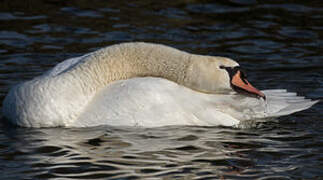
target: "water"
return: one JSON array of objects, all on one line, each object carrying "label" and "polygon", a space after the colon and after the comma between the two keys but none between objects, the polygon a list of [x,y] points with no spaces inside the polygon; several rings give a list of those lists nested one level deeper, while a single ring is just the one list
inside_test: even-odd
[{"label": "water", "polygon": [[[2,101],[10,86],[40,74],[66,58],[78,56],[108,45],[129,41],[141,41],[163,43],[192,53],[225,56],[238,60],[248,72],[248,79],[259,89],[285,88],[311,98],[322,99],[323,93],[323,50],[323,3],[319,1],[268,1],[264,4],[255,0],[206,1],[185,0],[161,1],[146,0],[136,1],[71,1],[43,0],[27,1],[5,0],[0,2],[0,97]],[[34,129],[12,127],[2,119],[0,125],[0,179],[139,179],[143,178],[160,179],[221,179],[323,179],[322,107],[322,102],[311,109],[288,116],[262,123],[252,129],[240,129],[220,127],[167,127],[151,129],[143,129],[112,127],[101,127],[77,129],[58,128]]]}]

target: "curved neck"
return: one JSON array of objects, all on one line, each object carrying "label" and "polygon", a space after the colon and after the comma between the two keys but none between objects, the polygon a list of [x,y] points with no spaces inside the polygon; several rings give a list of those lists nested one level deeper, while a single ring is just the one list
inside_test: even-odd
[{"label": "curved neck", "polygon": [[146,77],[144,76],[161,77],[173,81],[179,84],[183,84],[186,74],[188,66],[191,64],[192,55],[191,54],[161,45],[142,43],[126,43],[124,44],[107,47],[92,53],[66,73],[76,78],[80,78],[80,80],[83,84],[84,90],[88,89],[89,91],[93,92],[93,87],[97,88],[101,88],[110,83],[117,80],[127,79],[135,77]]}]

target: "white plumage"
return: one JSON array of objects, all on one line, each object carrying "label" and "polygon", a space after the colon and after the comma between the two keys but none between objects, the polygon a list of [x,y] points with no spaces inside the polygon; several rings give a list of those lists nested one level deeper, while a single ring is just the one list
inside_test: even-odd
[{"label": "white plumage", "polygon": [[238,94],[233,91],[230,85],[230,78],[227,72],[218,66],[235,66],[239,64],[228,58],[194,55],[161,45],[142,43],[126,43],[108,47],[80,57],[69,59],[59,64],[51,70],[36,78],[13,87],[5,98],[3,105],[3,113],[11,122],[20,126],[31,127],[54,127],[58,126],[73,127],[85,127],[102,125],[155,127],[169,125],[234,126],[246,120],[282,116],[309,108],[317,102],[305,99],[285,90],[265,90],[266,100]]}]

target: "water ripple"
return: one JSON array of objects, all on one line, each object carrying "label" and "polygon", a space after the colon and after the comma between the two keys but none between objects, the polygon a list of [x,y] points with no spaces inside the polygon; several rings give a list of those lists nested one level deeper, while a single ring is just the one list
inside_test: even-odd
[{"label": "water ripple", "polygon": [[[233,0],[212,2],[191,0],[157,1],[146,0],[126,2],[113,0],[106,3],[99,1],[61,1],[53,0],[26,2],[5,0],[0,2],[0,97],[1,101],[11,86],[40,74],[67,58],[78,56],[105,46],[126,41],[146,41],[166,44],[192,53],[225,56],[236,59],[247,70],[250,81],[258,88],[265,89],[285,88],[316,99],[322,99],[323,89],[322,68],[323,23],[322,2],[273,1],[263,2],[252,0],[239,1]],[[194,179],[319,179],[323,177],[322,168],[322,102],[309,110],[265,122],[257,122],[248,129],[216,127],[169,127],[149,129],[102,127],[75,129],[54,128],[42,129],[31,129],[10,127],[3,118],[0,124],[0,179]]]}]

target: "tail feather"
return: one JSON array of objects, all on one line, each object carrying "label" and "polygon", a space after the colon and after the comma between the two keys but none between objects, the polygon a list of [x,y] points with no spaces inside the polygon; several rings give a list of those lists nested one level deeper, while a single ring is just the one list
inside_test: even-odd
[{"label": "tail feather", "polygon": [[310,102],[303,101],[305,102],[301,102],[296,104],[292,103],[294,104],[288,104],[290,105],[285,108],[279,111],[277,114],[284,115],[290,114],[296,112],[304,110],[309,108],[318,102],[319,101],[308,101]]},{"label": "tail feather", "polygon": [[290,92],[286,92],[288,91],[281,89],[277,89],[279,90],[266,90],[262,92],[266,95],[267,106],[266,108],[267,116],[270,117],[274,117],[292,114],[292,113],[304,110],[309,108],[315,104],[319,102],[319,100],[314,101],[310,99],[305,99],[305,97],[299,96],[298,97],[296,93]]}]

